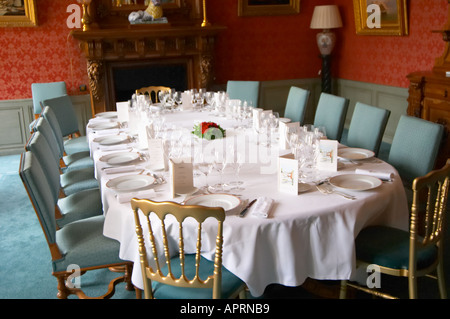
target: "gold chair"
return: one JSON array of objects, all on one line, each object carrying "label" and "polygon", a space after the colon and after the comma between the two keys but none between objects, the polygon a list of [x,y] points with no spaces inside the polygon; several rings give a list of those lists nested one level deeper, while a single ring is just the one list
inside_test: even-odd
[{"label": "gold chair", "polygon": [[153,103],[158,103],[160,102],[159,97],[159,92],[163,91],[164,92],[170,92],[171,88],[163,86],[150,86],[148,87],[144,87],[136,90],[136,94],[138,95],[140,94],[149,95]]},{"label": "gold chair", "polygon": [[[186,206],[171,202],[154,202],[150,200],[133,198],[131,202],[134,214],[139,247],[140,259],[144,288],[145,298],[166,299],[191,299],[224,298],[245,297],[245,286],[242,281],[222,266],[223,226],[225,215],[223,208],[213,208],[194,205]],[[206,219],[211,217],[217,220],[217,232],[215,254],[214,262],[208,260],[201,256],[202,234],[202,226]],[[185,254],[184,245],[183,222],[191,217],[198,222],[196,250],[195,254]],[[165,219],[168,215],[172,215],[178,223],[179,236],[178,241],[178,253],[173,255],[169,248],[170,244],[176,242],[167,233],[169,226],[166,227]],[[140,219],[141,211],[149,231],[149,240],[151,244],[151,249],[156,268],[149,267],[143,232]],[[166,266],[160,266],[157,244],[162,242]],[[162,237],[155,234],[159,222],[152,217],[152,212],[159,218]]]},{"label": "gold chair", "polygon": [[[356,257],[358,266],[376,265],[381,273],[394,276],[408,277],[409,295],[411,299],[417,299],[417,277],[425,275],[436,278],[430,274],[436,271],[440,294],[441,298],[446,299],[446,291],[443,264],[443,247],[446,209],[450,178],[450,158],[442,169],[432,171],[425,176],[416,178],[412,183],[413,195],[413,201],[411,209],[409,232],[383,226],[371,226],[362,230],[356,239]],[[396,298],[391,295],[375,289],[348,282],[344,280],[341,284],[341,299],[346,297],[347,286],[384,298]]]}]

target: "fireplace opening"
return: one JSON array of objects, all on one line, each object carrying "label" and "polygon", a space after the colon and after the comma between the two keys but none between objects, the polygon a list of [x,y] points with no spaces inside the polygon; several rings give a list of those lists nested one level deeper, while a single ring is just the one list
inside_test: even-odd
[{"label": "fireplace opening", "polygon": [[126,101],[130,100],[136,89],[149,86],[164,86],[172,88],[178,91],[183,91],[189,89],[188,64],[186,61],[153,62],[146,62],[141,61],[137,62],[119,62],[110,66],[110,72],[112,80],[112,87],[114,102]]}]

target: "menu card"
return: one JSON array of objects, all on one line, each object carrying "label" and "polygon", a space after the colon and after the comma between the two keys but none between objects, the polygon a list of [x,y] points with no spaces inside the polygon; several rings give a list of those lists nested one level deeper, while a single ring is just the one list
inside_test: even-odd
[{"label": "menu card", "polygon": [[167,165],[165,160],[164,143],[162,139],[159,139],[153,138],[149,134],[147,139],[148,147],[148,151],[150,159],[149,169],[154,170],[167,170]]},{"label": "menu card", "polygon": [[285,123],[280,121],[279,124],[279,148],[283,150],[289,149],[289,145],[287,140],[286,135],[289,132],[294,132],[299,130],[300,128],[300,123],[298,122],[293,122]]},{"label": "menu card", "polygon": [[287,154],[279,157],[278,162],[278,191],[294,195],[298,195],[298,162],[295,158],[293,154]]},{"label": "menu card", "polygon": [[190,193],[194,189],[193,182],[193,164],[188,160],[183,160],[177,161],[173,159],[170,159],[169,167],[171,179],[171,191],[173,199],[177,194],[186,194]]},{"label": "menu card", "polygon": [[320,140],[319,149],[319,155],[317,161],[317,166],[319,170],[333,171],[337,171],[338,163],[337,153],[338,151],[338,141],[334,140]]},{"label": "menu card", "polygon": [[128,122],[129,118],[128,111],[129,106],[129,102],[117,102],[116,104],[116,108],[117,112],[118,120],[120,123]]},{"label": "menu card", "polygon": [[190,92],[188,91],[184,91],[186,92],[182,92],[182,110],[190,110],[193,108],[192,101],[192,96]]}]

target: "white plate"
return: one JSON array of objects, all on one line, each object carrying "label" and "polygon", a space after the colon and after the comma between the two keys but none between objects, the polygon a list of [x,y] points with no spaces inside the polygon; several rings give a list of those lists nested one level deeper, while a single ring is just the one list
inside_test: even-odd
[{"label": "white plate", "polygon": [[381,185],[382,181],[378,178],[371,176],[367,175],[353,174],[345,174],[343,175],[338,175],[333,177],[329,179],[330,184],[338,188],[347,190],[362,191],[373,189]]},{"label": "white plate", "polygon": [[291,119],[287,118],[279,118],[279,121],[285,123],[290,123],[291,121]]},{"label": "white plate", "polygon": [[118,153],[114,153],[102,156],[99,160],[103,162],[105,162],[110,165],[120,165],[130,163],[140,158],[140,156],[138,153],[130,152],[116,152]]},{"label": "white plate", "polygon": [[183,189],[175,193],[181,196],[188,196],[196,193],[199,189],[195,187],[194,187],[190,189]]},{"label": "white plate", "polygon": [[228,212],[237,207],[241,204],[241,200],[237,197],[232,195],[226,194],[209,194],[205,195],[200,195],[189,199],[183,204],[188,205],[198,205],[210,207],[222,207],[227,212]]},{"label": "white plate", "polygon": [[140,190],[147,188],[150,186],[152,186],[155,180],[152,176],[146,175],[125,175],[109,180],[106,184],[107,187],[115,190],[121,192]]},{"label": "white plate", "polygon": [[116,111],[109,111],[105,112],[99,113],[95,115],[96,117],[105,118],[117,118],[117,116],[118,116]]},{"label": "white plate", "polygon": [[125,141],[127,141],[129,140],[128,136],[124,135],[113,135],[111,136],[105,136],[96,138],[92,141],[99,143],[101,145],[112,145],[119,144]]},{"label": "white plate", "polygon": [[119,124],[116,122],[101,122],[97,123],[93,123],[88,126],[90,128],[94,130],[104,130],[108,129],[119,128]]},{"label": "white plate", "polygon": [[369,150],[358,148],[341,148],[343,149],[339,149],[338,154],[339,157],[350,160],[361,160],[370,158],[374,156],[374,152]]}]

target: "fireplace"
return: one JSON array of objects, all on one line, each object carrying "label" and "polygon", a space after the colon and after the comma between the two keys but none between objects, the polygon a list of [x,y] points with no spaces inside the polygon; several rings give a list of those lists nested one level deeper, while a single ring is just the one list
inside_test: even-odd
[{"label": "fireplace", "polygon": [[155,59],[153,60],[146,60],[115,62],[108,63],[107,70],[108,78],[110,82],[108,85],[109,99],[114,106],[116,102],[126,101],[129,100],[136,89],[148,86],[164,86],[172,88],[178,91],[183,91],[188,89],[190,83],[188,74],[192,74],[192,62],[187,59]]},{"label": "fireplace", "polygon": [[180,91],[193,88],[208,88],[212,85],[214,61],[213,57],[215,38],[225,27],[212,25],[200,26],[201,6],[199,0],[171,0],[167,6],[167,15],[170,23],[158,25],[130,25],[126,18],[129,11],[141,8],[135,5],[128,7],[124,6],[119,8],[111,7],[111,1],[101,0],[93,0],[90,6],[91,14],[95,19],[87,31],[75,30],[71,32],[72,36],[78,40],[86,58],[92,109],[93,114],[116,110],[116,102],[130,99],[135,90],[147,86],[166,86],[174,88]]}]

